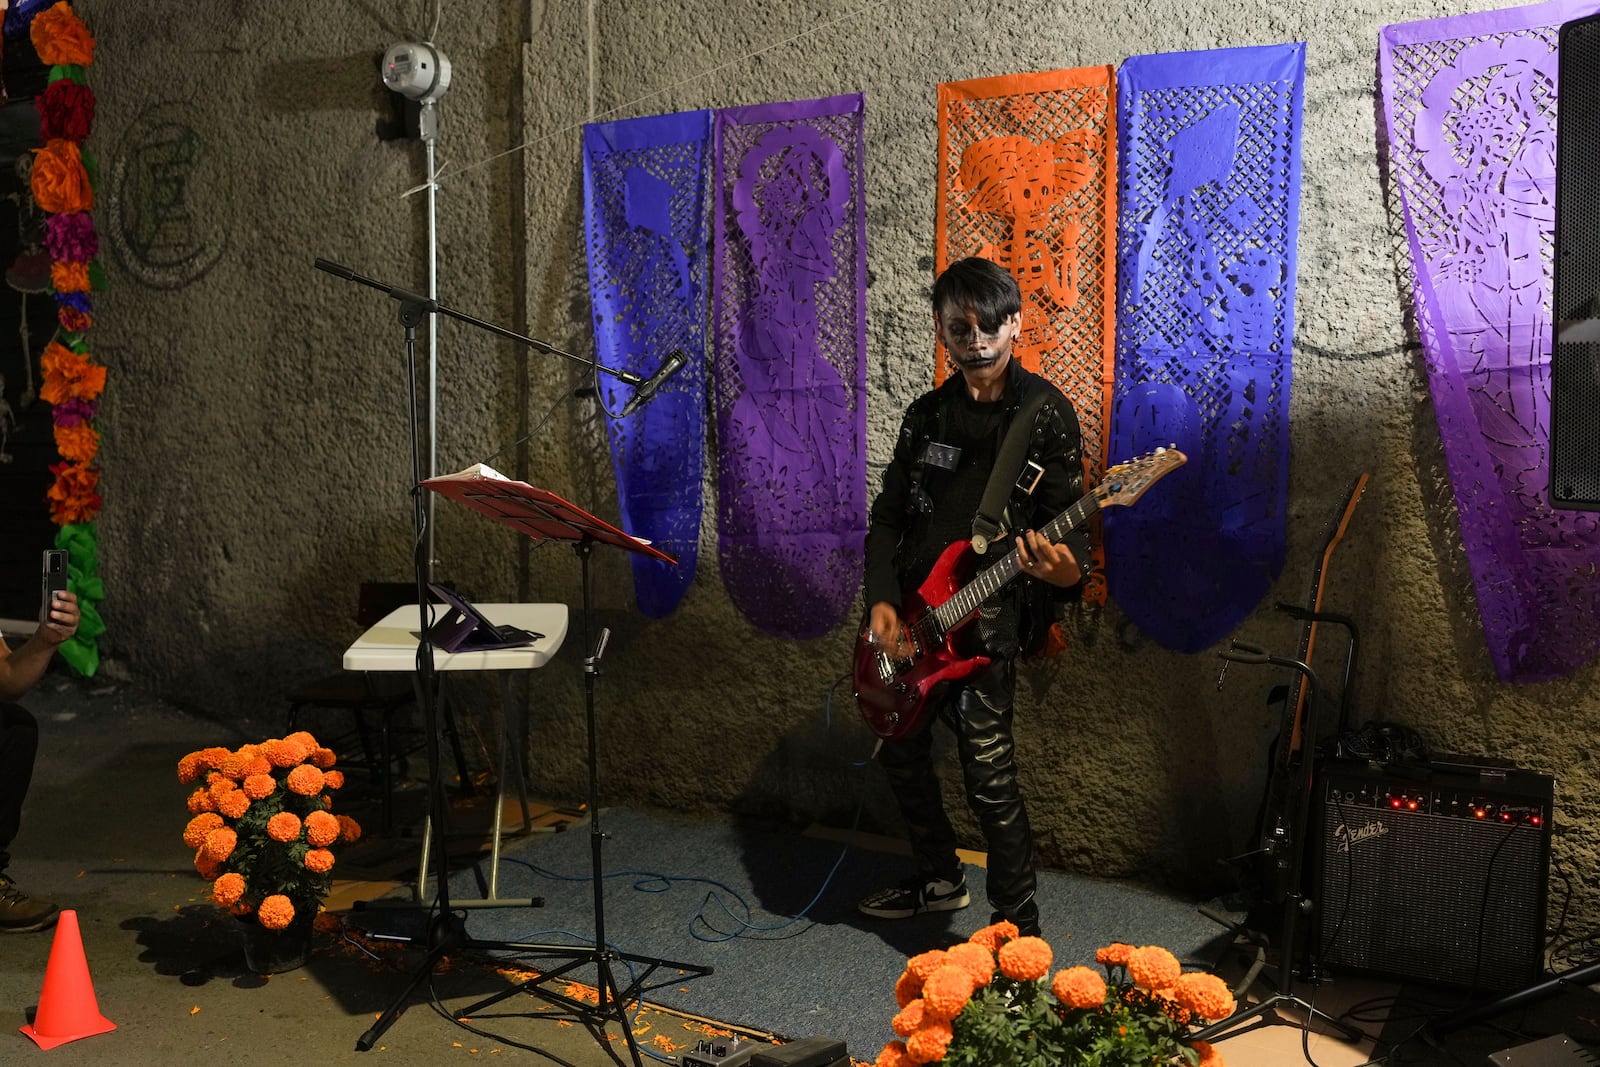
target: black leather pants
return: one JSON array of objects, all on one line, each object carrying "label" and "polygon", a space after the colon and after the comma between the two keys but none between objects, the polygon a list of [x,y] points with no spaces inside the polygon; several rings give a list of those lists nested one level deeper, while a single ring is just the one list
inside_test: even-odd
[{"label": "black leather pants", "polygon": [[[972,680],[950,687],[936,715],[954,731],[968,802],[982,829],[988,849],[988,898],[996,911],[1025,929],[1037,924],[1035,854],[1027,812],[1016,782],[1011,722],[1014,685],[1014,665],[1008,660],[997,663]],[[946,814],[932,760],[933,723],[909,739],[884,742],[878,755],[905,820],[921,878],[959,879],[956,834]]]}]

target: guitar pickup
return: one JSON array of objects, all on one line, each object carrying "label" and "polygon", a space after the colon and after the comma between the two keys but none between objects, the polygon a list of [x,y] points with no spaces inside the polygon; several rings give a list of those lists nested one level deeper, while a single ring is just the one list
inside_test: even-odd
[{"label": "guitar pickup", "polygon": [[1016,488],[1026,495],[1031,495],[1037,486],[1044,472],[1044,468],[1036,462],[1029,461],[1024,467],[1016,483]]}]

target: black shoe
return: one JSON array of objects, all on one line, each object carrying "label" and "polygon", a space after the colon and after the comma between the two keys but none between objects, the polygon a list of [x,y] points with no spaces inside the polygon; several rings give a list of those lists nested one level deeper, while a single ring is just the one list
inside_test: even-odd
[{"label": "black shoe", "polygon": [[953,882],[941,879],[914,878],[899,886],[891,887],[870,894],[858,903],[858,910],[872,917],[890,919],[908,918],[921,913],[959,910],[968,906],[970,898],[964,879]]},{"label": "black shoe", "polygon": [[59,913],[59,907],[54,903],[29,897],[16,887],[15,883],[6,875],[0,873],[0,932],[30,932],[46,929],[55,923]]}]

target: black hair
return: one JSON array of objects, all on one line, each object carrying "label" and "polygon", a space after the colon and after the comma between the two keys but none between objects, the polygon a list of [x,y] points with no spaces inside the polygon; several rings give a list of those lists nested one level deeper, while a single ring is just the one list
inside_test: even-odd
[{"label": "black hair", "polygon": [[986,332],[995,332],[1005,320],[1021,312],[1021,299],[1019,286],[1011,274],[994,262],[981,257],[968,257],[950,264],[936,279],[932,293],[933,310],[941,313],[946,305],[973,310],[976,315],[979,327]]}]

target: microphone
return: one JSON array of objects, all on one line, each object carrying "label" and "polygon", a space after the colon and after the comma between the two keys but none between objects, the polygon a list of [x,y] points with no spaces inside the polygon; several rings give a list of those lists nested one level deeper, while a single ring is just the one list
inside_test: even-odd
[{"label": "microphone", "polygon": [[674,350],[650,377],[643,381],[624,405],[617,416],[618,420],[627,418],[648,402],[664,382],[680,370],[687,363],[687,358],[681,350]]}]

